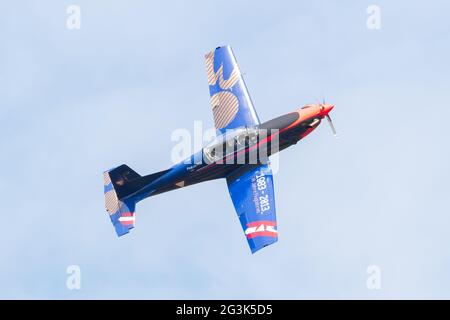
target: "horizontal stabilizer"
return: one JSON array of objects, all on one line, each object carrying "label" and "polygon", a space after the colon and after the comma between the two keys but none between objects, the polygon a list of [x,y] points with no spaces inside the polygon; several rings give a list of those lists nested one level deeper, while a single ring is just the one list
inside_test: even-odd
[{"label": "horizontal stabilizer", "polygon": [[129,232],[130,229],[134,228],[135,216],[134,217],[135,207],[135,202],[132,200],[125,200],[123,201],[119,200],[117,193],[111,180],[110,174],[107,170],[104,174],[104,183],[105,205],[106,209],[115,228],[117,235],[121,236]]},{"label": "horizontal stabilizer", "polygon": [[150,184],[168,172],[169,170],[161,171],[150,175],[142,176],[137,173],[125,164],[105,172],[104,173],[104,183],[105,205],[107,211],[116,230],[117,235],[121,236],[127,233],[134,227],[135,217],[135,211],[136,203],[143,195],[139,193],[142,189]]}]

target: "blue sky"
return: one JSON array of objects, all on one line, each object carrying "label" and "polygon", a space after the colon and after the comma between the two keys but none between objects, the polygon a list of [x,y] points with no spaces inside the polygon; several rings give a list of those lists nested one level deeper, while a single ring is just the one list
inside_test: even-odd
[{"label": "blue sky", "polygon": [[[131,299],[285,298],[290,299],[329,298],[450,298],[449,206],[450,154],[448,147],[450,48],[448,40],[450,5],[445,1],[294,1],[290,2],[232,1],[162,2],[98,1],[28,1],[0,3],[0,80],[1,160],[0,189],[4,227],[0,236],[0,298]],[[117,239],[103,204],[102,172],[124,162],[143,175],[170,167],[171,133],[178,128],[193,129],[194,120],[203,121],[205,127],[213,126],[203,54],[221,44],[232,45],[261,120],[265,121],[322,97],[337,107],[331,112],[340,137],[336,140],[324,124],[306,139],[281,154],[279,171],[275,178],[277,208],[280,242],[251,256],[223,180],[210,182],[147,199],[137,206],[137,225],[130,235]],[[81,30],[66,29],[66,7],[72,3],[81,7]],[[381,30],[366,29],[366,8],[373,3],[381,7]],[[67,265],[81,266],[81,290],[66,289]],[[381,270],[381,290],[367,290],[367,266],[376,264]]]}]

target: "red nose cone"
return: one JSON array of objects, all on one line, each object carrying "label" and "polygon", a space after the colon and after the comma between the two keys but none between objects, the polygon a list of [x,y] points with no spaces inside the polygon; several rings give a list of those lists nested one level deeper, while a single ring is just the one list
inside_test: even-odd
[{"label": "red nose cone", "polygon": [[324,116],[328,114],[334,107],[334,105],[328,104],[324,104],[323,107],[322,113]]}]

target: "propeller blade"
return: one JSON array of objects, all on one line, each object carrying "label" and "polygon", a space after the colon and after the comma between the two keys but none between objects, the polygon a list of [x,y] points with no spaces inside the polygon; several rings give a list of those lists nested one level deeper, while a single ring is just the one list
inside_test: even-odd
[{"label": "propeller blade", "polygon": [[332,121],[331,117],[327,114],[326,117],[330,126],[331,129],[335,137],[336,135],[337,137],[337,133]]}]

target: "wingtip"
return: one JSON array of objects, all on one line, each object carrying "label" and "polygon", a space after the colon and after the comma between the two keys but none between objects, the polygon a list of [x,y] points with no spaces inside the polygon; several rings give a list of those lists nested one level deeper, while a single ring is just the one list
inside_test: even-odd
[{"label": "wingtip", "polygon": [[278,237],[274,237],[276,238],[271,238],[270,240],[259,245],[254,247],[250,246],[251,253],[254,254],[262,249],[267,247],[271,245],[276,243],[278,241]]}]

